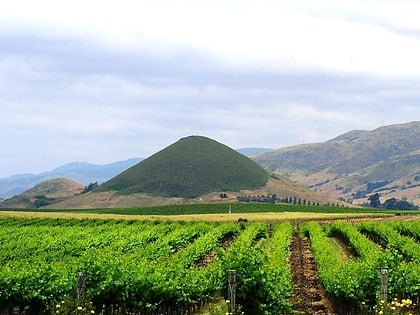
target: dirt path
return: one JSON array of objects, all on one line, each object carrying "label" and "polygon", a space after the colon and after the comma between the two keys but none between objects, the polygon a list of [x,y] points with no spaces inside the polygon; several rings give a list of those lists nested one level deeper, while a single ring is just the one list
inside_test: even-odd
[{"label": "dirt path", "polygon": [[330,301],[324,297],[325,295],[325,291],[317,279],[317,272],[315,263],[310,246],[310,241],[307,237],[300,238],[298,234],[299,233],[297,225],[295,225],[291,245],[291,252],[290,261],[293,274],[294,292],[294,296],[292,300],[294,310],[310,315],[314,314],[321,315],[330,315],[334,314]]}]

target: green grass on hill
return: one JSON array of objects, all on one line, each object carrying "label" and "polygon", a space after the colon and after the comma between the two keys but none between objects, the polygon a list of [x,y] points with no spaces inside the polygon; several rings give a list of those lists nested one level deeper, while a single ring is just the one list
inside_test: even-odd
[{"label": "green grass on hill", "polygon": [[116,191],[121,194],[129,194],[139,192],[163,196],[192,198],[212,192],[237,191],[244,189],[256,189],[266,185],[268,178],[268,173],[255,162],[232,149],[211,139],[198,136],[191,136],[180,140],[134,166],[100,186],[96,191]]}]

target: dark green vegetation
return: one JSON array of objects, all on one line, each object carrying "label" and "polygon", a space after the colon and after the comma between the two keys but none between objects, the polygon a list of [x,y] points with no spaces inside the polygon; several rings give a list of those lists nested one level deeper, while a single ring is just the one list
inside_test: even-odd
[{"label": "dark green vegetation", "polygon": [[404,209],[405,210],[416,210],[419,208],[418,207],[411,203],[405,200],[397,200],[396,198],[392,198],[388,199],[382,204],[380,200],[380,195],[377,193],[373,194],[368,197],[369,205],[372,207],[376,208],[380,208],[396,210]]},{"label": "dark green vegetation", "polygon": [[282,174],[314,190],[328,193],[331,197],[342,198],[347,200],[363,198],[372,193],[379,192],[387,199],[394,197],[393,193],[398,192],[409,200],[418,198],[415,192],[420,186],[420,121],[416,121],[405,124],[386,126],[370,131],[351,131],[326,142],[300,145],[283,148],[255,155],[254,159],[269,170]]},{"label": "dark green vegetation", "polygon": [[[85,291],[79,300],[80,314],[105,311],[120,314],[143,312],[168,313],[174,311],[182,311],[216,296],[227,298],[228,282],[228,270],[237,270],[236,298],[245,314],[294,314],[291,299],[293,292],[292,276],[288,258],[293,226],[289,221],[268,226],[262,222],[242,223],[171,222],[88,219],[29,219],[7,218],[0,221],[0,312],[27,309],[31,314],[46,313],[72,313],[76,310],[77,272],[83,272],[85,279]],[[405,233],[401,232],[401,224],[394,222],[367,222],[352,224],[341,221],[326,226],[313,221],[294,226],[309,238],[317,266],[318,275],[328,294],[343,310],[360,309],[362,302],[371,307],[378,301],[380,292],[378,269],[387,266],[389,274],[389,297],[409,298],[415,302],[419,297],[420,269],[419,243],[407,235],[419,233],[420,221],[416,220],[403,225]],[[331,245],[331,237],[339,237],[356,252],[354,258],[346,260],[340,259],[338,250]]]},{"label": "dark green vegetation", "polygon": [[[70,210],[42,209],[42,212],[92,213],[103,214],[141,215],[172,215],[195,214],[226,214],[231,209],[232,213],[259,213],[270,212],[279,213],[283,212],[320,213],[363,213],[370,214],[374,213],[395,214],[419,214],[419,211],[392,211],[380,209],[344,207],[327,206],[283,204],[261,203],[236,203],[232,204],[222,203],[213,203],[209,204],[192,204],[174,205],[154,206],[146,207],[94,209],[74,209]],[[40,210],[28,209],[17,209],[21,211],[31,212]],[[2,211],[15,211],[11,209]]]},{"label": "dark green vegetation", "polygon": [[188,198],[197,197],[214,191],[238,191],[242,189],[256,189],[266,185],[268,178],[268,173],[260,166],[250,159],[228,147],[211,139],[199,136],[191,136],[180,140],[132,167],[115,177],[100,186],[96,191],[116,191],[121,194],[129,194],[138,192],[171,197],[184,197]]}]

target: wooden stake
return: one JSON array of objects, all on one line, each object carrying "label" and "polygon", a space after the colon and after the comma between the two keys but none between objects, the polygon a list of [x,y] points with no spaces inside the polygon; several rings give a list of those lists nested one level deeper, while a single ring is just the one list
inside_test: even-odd
[{"label": "wooden stake", "polygon": [[235,314],[236,308],[236,270],[229,270],[228,277],[228,298],[230,302],[228,306],[230,315],[231,314]]}]

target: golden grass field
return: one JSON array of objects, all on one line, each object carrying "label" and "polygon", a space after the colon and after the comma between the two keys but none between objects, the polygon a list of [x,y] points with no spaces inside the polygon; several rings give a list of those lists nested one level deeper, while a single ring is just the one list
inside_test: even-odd
[{"label": "golden grass field", "polygon": [[221,222],[234,222],[241,218],[247,219],[249,221],[287,221],[310,220],[329,220],[352,219],[375,218],[390,218],[395,216],[391,214],[384,214],[348,213],[321,213],[283,212],[277,213],[273,212],[255,213],[209,214],[164,215],[132,215],[110,214],[77,213],[67,212],[36,212],[14,211],[0,211],[0,218],[16,217],[29,218],[66,218],[83,219],[85,218],[98,219],[151,220],[174,221],[198,221]]}]

